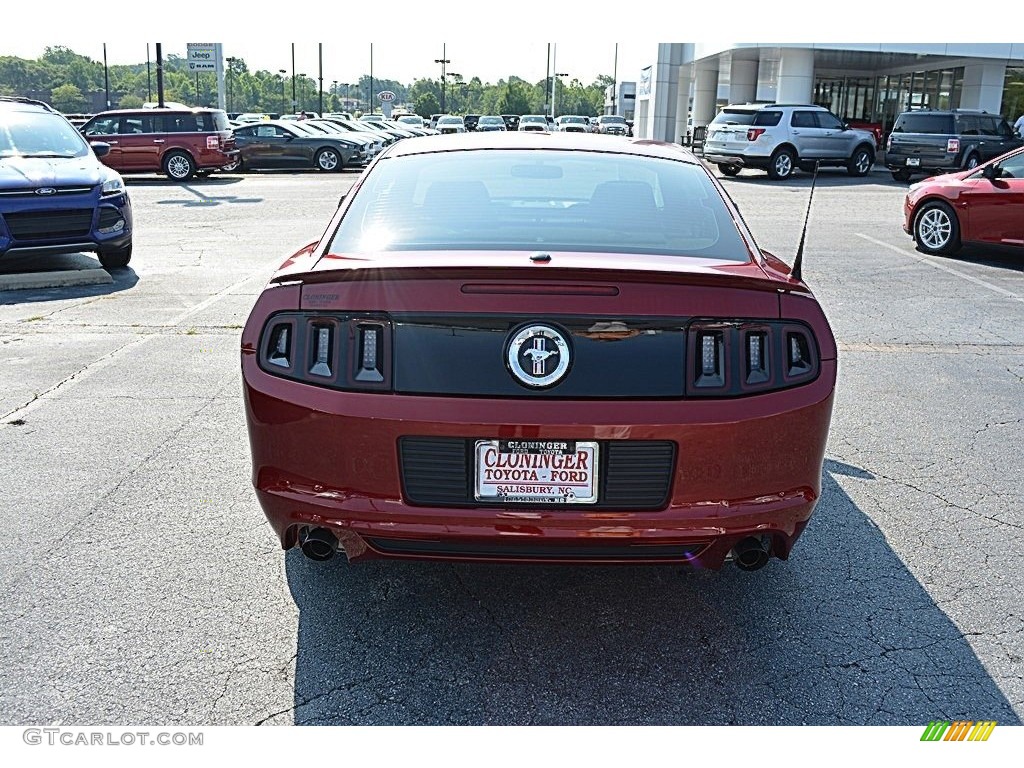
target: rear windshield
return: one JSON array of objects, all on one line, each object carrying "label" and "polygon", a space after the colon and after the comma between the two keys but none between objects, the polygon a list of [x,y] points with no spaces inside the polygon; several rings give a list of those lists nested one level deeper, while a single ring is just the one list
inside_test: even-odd
[{"label": "rear windshield", "polygon": [[705,257],[733,262],[749,262],[749,254],[720,195],[702,166],[678,161],[599,152],[530,149],[429,153],[384,159],[369,174],[355,196],[328,248],[335,253],[432,250],[545,250]]},{"label": "rear windshield", "polygon": [[713,119],[711,124],[718,125],[732,124],[737,125],[772,126],[779,125],[783,112],[772,110],[742,110],[726,108]]},{"label": "rear windshield", "polygon": [[625,119],[620,116],[604,116],[599,119],[606,123],[625,123]]},{"label": "rear windshield", "polygon": [[893,129],[893,133],[943,134],[954,134],[952,115],[903,113],[898,117]]}]

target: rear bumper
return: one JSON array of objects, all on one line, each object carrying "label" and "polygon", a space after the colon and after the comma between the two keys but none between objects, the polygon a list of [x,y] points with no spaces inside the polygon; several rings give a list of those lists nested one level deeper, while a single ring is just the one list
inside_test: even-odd
[{"label": "rear bumper", "polygon": [[762,157],[756,156],[742,155],[719,150],[717,151],[705,145],[703,155],[703,159],[709,163],[716,164],[734,165],[743,168],[767,168],[770,158],[767,156]]},{"label": "rear bumper", "polygon": [[[956,154],[948,154],[944,156],[922,156],[910,153],[905,153],[891,150],[886,153],[886,167],[891,171],[907,171],[913,173],[919,173],[927,175],[935,175],[941,173],[955,172],[961,170],[959,158]],[[915,157],[920,165],[908,165],[907,160]]]},{"label": "rear bumper", "polygon": [[[822,464],[832,408],[836,361],[822,360],[820,377],[804,387],[729,401],[648,401],[638,402],[556,401],[512,401],[336,392],[266,375],[250,355],[244,355],[245,400],[257,498],[284,548],[295,546],[302,527],[326,527],[336,535],[350,560],[383,558],[497,561],[628,563],[681,562],[704,568],[720,568],[736,542],[751,535],[770,537],[773,555],[785,559],[807,523],[820,494]],[[517,437],[587,440],[668,440],[676,446],[668,500],[660,509],[639,511],[580,506],[420,506],[409,502],[403,491],[398,444],[402,436],[482,438]]]}]

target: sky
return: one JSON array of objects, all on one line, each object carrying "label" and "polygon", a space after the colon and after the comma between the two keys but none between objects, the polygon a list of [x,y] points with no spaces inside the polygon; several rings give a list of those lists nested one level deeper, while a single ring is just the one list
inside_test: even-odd
[{"label": "sky", "polygon": [[[645,0],[641,3],[540,0],[353,0],[251,0],[247,3],[202,2],[174,3],[162,0],[107,6],[72,0],[47,0],[42,4],[8,0],[0,17],[0,54],[37,58],[47,45],[62,45],[101,61],[105,41],[110,64],[145,62],[147,41],[162,39],[164,53],[184,55],[187,42],[222,42],[225,56],[242,56],[250,69],[291,70],[291,40],[296,42],[296,72],[317,76],[317,40],[324,42],[324,83],[350,82],[369,72],[371,40],[373,44],[374,76],[392,78],[409,85],[416,78],[441,76],[436,59],[449,58],[448,71],[493,82],[512,74],[536,83],[546,75],[547,40],[556,44],[556,70],[589,85],[600,74],[612,75],[617,41],[619,80],[637,80],[640,69],[654,62],[659,40],[709,43],[725,37],[746,42],[767,39],[790,43],[906,41],[943,42],[999,41],[997,32],[950,23],[962,14],[961,0],[908,0],[893,6],[868,5],[852,14],[849,3],[815,3],[813,14],[776,13],[785,6],[763,0],[728,0],[727,4],[694,0]],[[996,0],[991,19],[1005,6],[1006,19],[1020,15],[1019,0]]]}]

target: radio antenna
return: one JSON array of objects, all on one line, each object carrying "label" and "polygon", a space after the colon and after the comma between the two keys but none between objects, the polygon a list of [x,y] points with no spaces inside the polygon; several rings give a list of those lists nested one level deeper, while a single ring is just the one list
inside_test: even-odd
[{"label": "radio antenna", "polygon": [[804,247],[811,208],[820,161],[815,161],[809,198],[802,232],[796,256],[792,267],[791,274],[794,279],[802,281],[802,266]]}]

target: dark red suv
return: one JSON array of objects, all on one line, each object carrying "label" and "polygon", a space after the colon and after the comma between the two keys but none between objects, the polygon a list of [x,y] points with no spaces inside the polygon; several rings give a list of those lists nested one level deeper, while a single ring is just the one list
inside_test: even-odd
[{"label": "dark red suv", "polygon": [[237,155],[233,134],[224,111],[212,109],[150,109],[109,111],[96,115],[80,129],[87,139],[101,141],[110,145],[110,151],[101,161],[122,173],[162,172],[175,181],[185,181],[197,174],[206,175],[232,162]]}]

